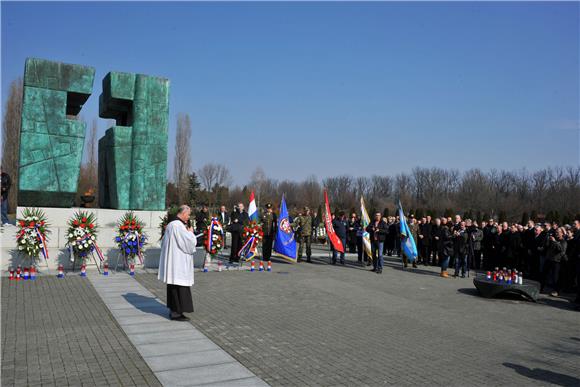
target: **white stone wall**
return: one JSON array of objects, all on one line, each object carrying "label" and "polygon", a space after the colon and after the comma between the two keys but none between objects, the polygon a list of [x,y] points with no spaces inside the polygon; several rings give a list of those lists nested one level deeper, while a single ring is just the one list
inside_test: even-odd
[{"label": "white stone wall", "polygon": [[[63,264],[66,268],[70,268],[72,264],[69,257],[69,253],[65,246],[67,239],[67,222],[76,211],[85,210],[95,214],[98,227],[98,235],[97,242],[108,262],[111,268],[115,266],[118,255],[118,250],[114,241],[116,234],[115,228],[118,221],[127,210],[64,208],[41,208],[46,214],[50,232],[48,244],[49,256],[49,267],[52,271],[57,268],[59,264]],[[166,212],[162,211],[133,211],[145,224],[144,231],[148,238],[148,243],[146,247],[144,263],[145,267],[152,268],[158,267],[160,247],[160,232],[159,225]],[[30,265],[30,262],[23,262],[21,256],[16,248],[15,237],[18,228],[14,226],[3,226],[0,232],[0,269],[4,273],[11,266],[24,265]],[[196,268],[203,263],[204,251],[202,247],[196,254],[195,261]],[[22,216],[23,207],[18,207],[17,212],[18,219]],[[41,269],[45,265],[44,258],[39,265]]]}]

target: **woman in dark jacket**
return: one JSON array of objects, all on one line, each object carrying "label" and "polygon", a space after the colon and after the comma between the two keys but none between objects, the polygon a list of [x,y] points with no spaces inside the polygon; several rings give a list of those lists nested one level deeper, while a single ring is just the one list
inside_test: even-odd
[{"label": "woman in dark jacket", "polygon": [[544,265],[541,286],[541,291],[543,291],[548,279],[552,279],[552,285],[554,290],[550,295],[555,297],[559,296],[559,278],[561,262],[567,259],[566,255],[567,243],[564,237],[565,231],[561,228],[556,230],[555,235],[549,236],[548,241],[546,255],[546,261]]},{"label": "woman in dark jacket", "polygon": [[452,237],[451,232],[448,227],[441,225],[441,221],[438,217],[435,221],[435,231],[434,236],[438,250],[437,254],[438,254],[441,270],[440,276],[444,278],[448,277],[447,271],[449,263],[450,257],[453,253],[454,249],[454,245]]}]

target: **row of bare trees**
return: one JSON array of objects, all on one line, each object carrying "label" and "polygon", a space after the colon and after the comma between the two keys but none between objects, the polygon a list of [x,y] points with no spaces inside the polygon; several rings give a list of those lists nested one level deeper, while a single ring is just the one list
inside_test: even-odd
[{"label": "row of bare trees", "polygon": [[463,172],[452,169],[415,167],[410,173],[403,173],[393,176],[356,177],[345,175],[330,177],[320,180],[311,175],[301,182],[285,180],[280,181],[267,177],[262,168],[256,168],[247,185],[243,186],[228,187],[218,204],[224,204],[230,207],[239,201],[247,202],[250,192],[254,190],[259,206],[270,202],[277,206],[283,193],[289,206],[293,210],[307,206],[316,209],[322,204],[323,190],[327,190],[333,209],[348,211],[359,208],[359,199],[363,196],[370,211],[388,212],[394,215],[399,199],[405,209],[418,214],[430,214],[436,216],[454,214],[468,214],[476,218],[492,217],[515,221],[528,217],[561,221],[570,220],[580,215],[580,167],[549,167],[532,173],[524,169],[518,171],[473,169]]}]

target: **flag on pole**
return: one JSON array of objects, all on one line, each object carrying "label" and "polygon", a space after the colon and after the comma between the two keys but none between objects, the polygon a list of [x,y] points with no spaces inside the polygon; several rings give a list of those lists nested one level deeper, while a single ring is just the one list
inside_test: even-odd
[{"label": "flag on pole", "polygon": [[248,209],[249,220],[258,222],[259,220],[258,216],[258,212],[255,200],[254,191],[252,191],[250,197],[250,201]]},{"label": "flag on pole", "polygon": [[332,220],[329,203],[328,198],[327,192],[325,189],[324,193],[325,201],[325,226],[327,234],[331,243],[335,250],[341,253],[345,253],[344,247],[340,238],[336,234],[333,228],[332,224]]},{"label": "flag on pole", "polygon": [[282,196],[280,208],[280,215],[277,222],[277,232],[274,247],[274,251],[283,258],[293,263],[296,263],[296,242],[293,231],[291,226],[284,196]]},{"label": "flag on pole", "polygon": [[401,244],[403,254],[405,254],[410,262],[415,261],[418,255],[416,244],[413,237],[406,220],[400,201],[399,202],[400,231],[402,239]]},{"label": "flag on pole", "polygon": [[370,236],[366,229],[370,223],[370,218],[366,209],[363,197],[361,196],[360,202],[361,208],[361,216],[362,238],[364,250],[368,256],[368,257],[372,258],[372,251],[371,247]]}]

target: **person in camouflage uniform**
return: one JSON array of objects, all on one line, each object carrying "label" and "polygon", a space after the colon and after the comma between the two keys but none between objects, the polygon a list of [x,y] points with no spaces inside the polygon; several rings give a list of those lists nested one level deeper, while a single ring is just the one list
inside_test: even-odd
[{"label": "person in camouflage uniform", "polygon": [[266,212],[263,213],[261,217],[261,222],[264,235],[262,243],[263,257],[264,262],[270,261],[273,243],[274,239],[276,235],[277,223],[277,219],[276,215],[273,211],[272,204],[268,203],[266,206]]},{"label": "person in camouflage uniform", "polygon": [[310,210],[308,207],[304,207],[304,212],[299,214],[299,215],[295,220],[293,225],[296,233],[296,238],[298,245],[298,255],[297,260],[301,261],[304,249],[304,245],[306,245],[306,252],[307,262],[311,262],[311,249],[312,227],[312,218]]}]

